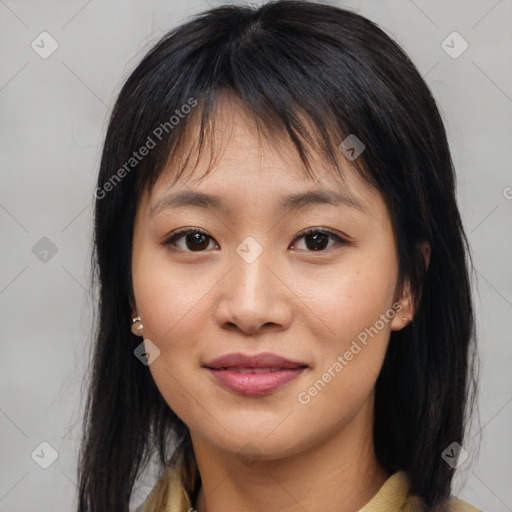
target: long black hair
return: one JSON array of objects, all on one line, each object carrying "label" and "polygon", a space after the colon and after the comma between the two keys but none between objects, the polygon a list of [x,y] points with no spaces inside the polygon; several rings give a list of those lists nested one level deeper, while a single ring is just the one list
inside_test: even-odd
[{"label": "long black hair", "polygon": [[[397,243],[400,283],[409,282],[416,306],[413,322],[402,330],[392,332],[386,357],[376,384],[374,424],[374,446],[379,463],[390,473],[405,469],[411,480],[411,492],[421,498],[428,510],[439,510],[449,497],[454,469],[442,459],[442,452],[453,442],[463,445],[476,394],[475,328],[470,279],[471,255],[456,202],[455,173],[441,116],[429,89],[403,50],[373,22],[355,13],[329,5],[306,1],[278,0],[256,7],[224,6],[206,11],[168,33],[148,52],[127,79],[114,106],[107,131],[96,189],[93,282],[99,286],[99,305],[78,471],[79,483],[78,512],[126,512],[135,481],[155,453],[163,470],[183,456],[193,467],[194,457],[188,429],[164,401],[148,369],[133,354],[141,339],[130,333],[130,315],[132,310],[131,249],[134,218],[142,193],[152,187],[162,170],[173,162],[177,178],[188,159],[195,145],[200,151],[215,125],[214,107],[220,93],[229,93],[243,104],[268,138],[284,135],[297,149],[307,174],[313,175],[309,155],[319,154],[339,169],[340,143],[353,133],[366,147],[356,160],[347,159],[363,179],[379,190],[388,205]],[[428,269],[419,246],[427,241],[431,249]],[[192,137],[192,127],[199,128],[197,138]]]}]

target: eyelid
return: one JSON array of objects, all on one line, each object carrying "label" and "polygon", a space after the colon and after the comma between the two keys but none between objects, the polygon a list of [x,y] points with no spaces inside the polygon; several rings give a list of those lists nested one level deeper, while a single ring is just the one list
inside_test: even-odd
[{"label": "eyelid", "polygon": [[348,243],[349,242],[349,238],[340,234],[336,231],[329,228],[317,227],[310,227],[312,228],[307,228],[302,231],[298,233],[295,239],[313,233],[322,233],[327,234],[344,241]]},{"label": "eyelid", "polygon": [[191,232],[196,233],[200,233],[211,237],[211,235],[204,230],[200,228],[191,226],[193,227],[186,227],[180,228],[172,232],[166,239],[166,241],[172,239],[178,235],[187,234]]}]

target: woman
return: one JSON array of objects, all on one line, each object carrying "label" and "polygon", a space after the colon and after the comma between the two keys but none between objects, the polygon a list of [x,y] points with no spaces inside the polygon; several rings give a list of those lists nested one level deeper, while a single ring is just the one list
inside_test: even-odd
[{"label": "woman", "polygon": [[212,9],[169,33],[148,53],[127,80],[116,103],[107,132],[96,191],[95,254],[100,291],[99,319],[80,465],[79,511],[127,511],[135,480],[157,452],[162,475],[140,510],[155,512],[251,510],[364,511],[426,510],[473,511],[477,509],[450,495],[453,473],[465,456],[464,438],[475,395],[474,323],[468,264],[469,250],[455,198],[455,176],[442,120],[427,86],[404,52],[372,22],[351,12],[327,5],[279,0],[256,8],[229,6]]}]

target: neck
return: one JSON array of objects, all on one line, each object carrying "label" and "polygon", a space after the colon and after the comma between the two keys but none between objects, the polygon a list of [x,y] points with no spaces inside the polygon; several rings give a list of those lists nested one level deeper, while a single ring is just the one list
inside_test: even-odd
[{"label": "neck", "polygon": [[195,507],[198,512],[231,512],[243,510],[248,512],[266,510],[284,510],[288,512],[356,512],[371,500],[390,475],[378,465],[374,452],[371,422],[373,401],[369,401],[345,429],[297,454],[277,460],[270,460],[264,457],[251,464],[242,464],[236,454],[227,454],[191,433],[202,484]]}]

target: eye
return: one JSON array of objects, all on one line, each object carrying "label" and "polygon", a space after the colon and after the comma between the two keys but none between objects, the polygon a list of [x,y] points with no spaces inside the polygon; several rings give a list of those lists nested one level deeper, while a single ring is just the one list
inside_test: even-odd
[{"label": "eye", "polygon": [[294,240],[304,238],[306,247],[311,251],[318,252],[325,252],[326,241],[328,244],[329,237],[339,244],[347,245],[348,241],[342,238],[332,231],[324,228],[309,228],[303,232]]},{"label": "eye", "polygon": [[[208,248],[208,239],[214,240],[206,232],[198,228],[181,228],[175,232],[162,243],[165,247],[173,246],[171,247],[178,247],[179,250],[183,250],[186,252],[201,252]],[[181,239],[185,239],[185,249],[177,243]]]},{"label": "eye", "polygon": [[[186,252],[202,252],[208,248],[209,244],[209,240],[215,240],[200,228],[181,228],[173,233],[173,234],[162,242],[162,246],[177,248]],[[347,245],[349,242],[330,230],[323,228],[309,228],[294,239],[297,240],[304,238],[308,252],[324,252],[328,243],[329,238],[339,244]],[[184,246],[179,244],[184,238]]]}]

